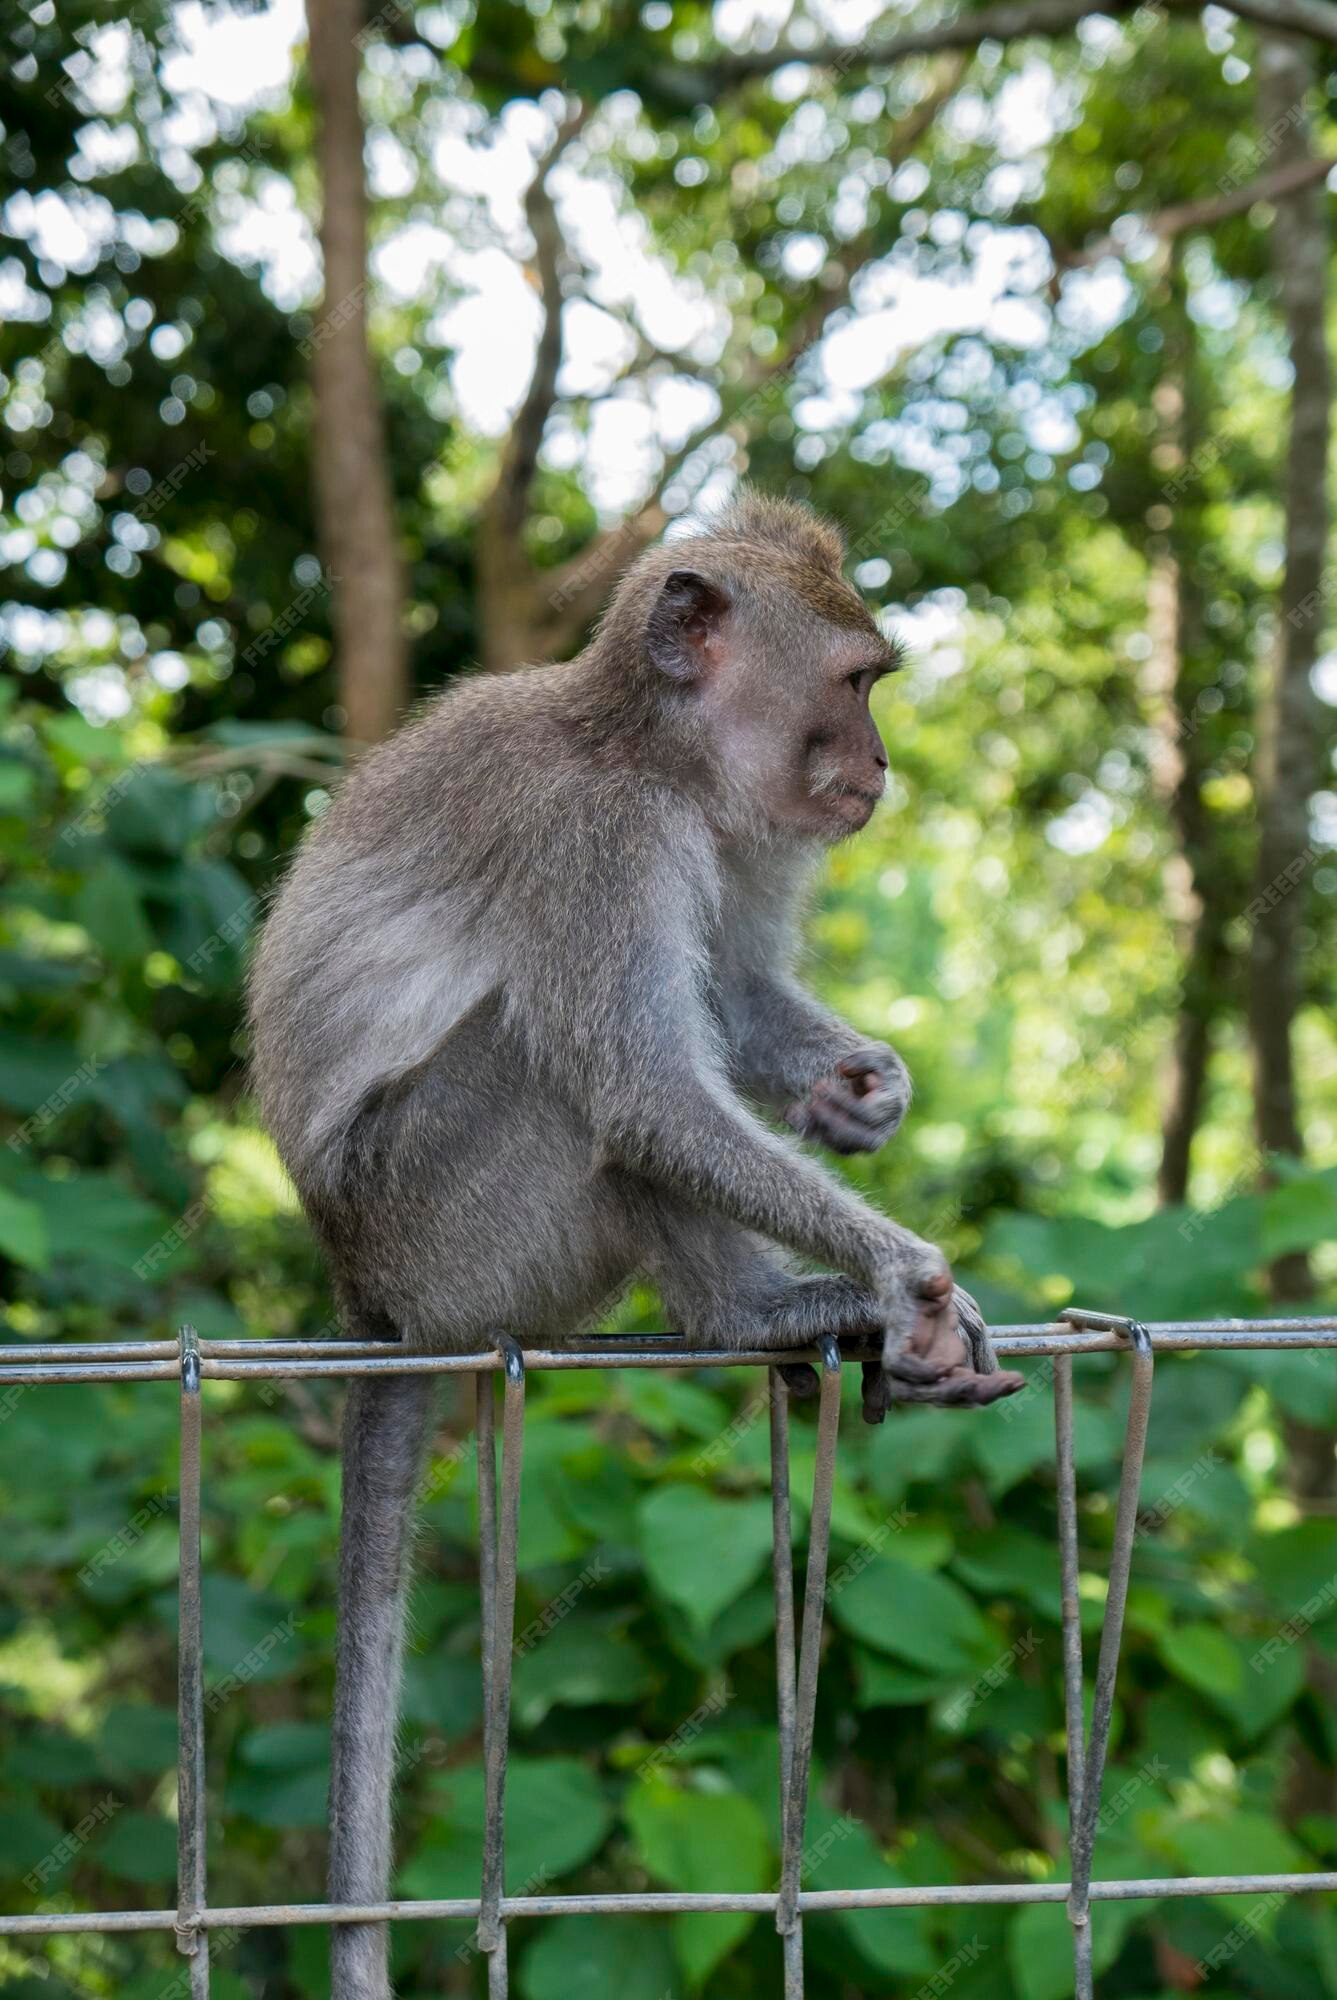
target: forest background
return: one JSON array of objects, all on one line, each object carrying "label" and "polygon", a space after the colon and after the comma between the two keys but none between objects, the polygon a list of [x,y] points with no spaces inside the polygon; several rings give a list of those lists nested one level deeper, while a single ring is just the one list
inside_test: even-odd
[{"label": "forest background", "polygon": [[[323,1276],[247,1093],[240,980],[262,899],[350,756],[453,674],[575,652],[620,568],[675,520],[747,477],[840,517],[854,575],[911,655],[877,697],[893,783],[868,833],[832,857],[812,924],[811,978],[848,1017],[906,1054],[917,1100],[894,1145],[841,1171],[949,1252],[996,1321],[1045,1320],[1070,1301],[1150,1319],[1330,1309],[1337,1282],[1337,659],[1328,557],[1337,4],[1247,0],[1233,8],[1012,0],[958,13],[788,6],[312,0],[311,9],[5,0],[0,71],[0,856],[0,1235],[9,1340],[329,1332]],[[778,1869],[765,1420],[748,1376],[613,1374],[541,1378],[531,1386],[518,1628],[567,1607],[516,1664],[509,1884],[765,1889]],[[813,1885],[1062,1878],[1064,1757],[1050,1382],[1041,1368],[1026,1393],[988,1413],[915,1412],[872,1432],[845,1414],[815,1777]],[[1098,1875],[1337,1866],[1337,1387],[1330,1361],[1300,1353],[1164,1358],[1157,1381]],[[7,1389],[0,1398],[0,1892],[8,1909],[163,1905],[174,1871],[175,1404],[170,1387]],[[338,1492],[336,1385],[216,1385],[206,1397],[205,1532],[212,1900],[321,1896]],[[481,1817],[474,1484],[467,1408],[445,1399],[427,1486],[401,1781],[401,1893],[472,1893]],[[1337,1912],[1303,1900],[1108,1904],[1095,1914],[1102,1995],[1337,1996]],[[808,1923],[810,1973],[822,1994],[1059,2000],[1072,1989],[1061,1908],[831,1915]],[[512,1948],[521,1995],[747,2000],[776,1990],[779,1945],[768,1923],[740,1915],[525,1925]],[[0,1943],[3,2000],[180,1994],[170,1939],[92,1936]],[[1084,1620],[1099,1633],[1128,1375],[1114,1356],[1077,1368]],[[322,1934],[264,1930],[215,1941],[219,2000],[326,1993]],[[404,1995],[482,1991],[465,1926],[406,1924],[395,1938]],[[797,1417],[797,1494],[811,1462],[811,1426]],[[654,1299],[634,1297],[622,1324],[655,1326]]]}]

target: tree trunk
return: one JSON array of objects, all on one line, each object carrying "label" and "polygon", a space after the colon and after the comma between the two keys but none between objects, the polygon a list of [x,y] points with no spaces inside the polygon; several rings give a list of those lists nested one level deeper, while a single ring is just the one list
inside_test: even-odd
[{"label": "tree trunk", "polygon": [[[1324,322],[1328,242],[1326,193],[1315,183],[1279,201],[1271,238],[1272,263],[1294,372],[1285,489],[1286,558],[1272,683],[1263,713],[1258,780],[1259,844],[1251,916],[1249,1019],[1253,1061],[1257,1141],[1264,1157],[1302,1153],[1291,1037],[1302,994],[1299,934],[1310,861],[1309,806],[1320,775],[1319,712],[1311,681],[1322,626],[1324,558],[1328,533],[1326,477],[1330,416],[1330,368]],[[1276,136],[1279,165],[1312,156],[1310,128],[1303,107],[1314,78],[1309,47],[1270,33],[1261,38],[1259,56],[1259,121],[1265,132]],[[1291,1490],[1304,1513],[1326,1514],[1337,1491],[1337,1469],[1331,1431],[1287,1419],[1286,1430]],[[1285,1817],[1294,1825],[1309,1814],[1337,1812],[1337,1771],[1302,1747],[1295,1756],[1286,1787]],[[1313,1290],[1308,1257],[1296,1252],[1275,1261],[1270,1273],[1273,1296],[1280,1301],[1304,1300]],[[1308,1682],[1318,1703],[1337,1701],[1337,1665],[1311,1644],[1306,1651]]]},{"label": "tree trunk", "polygon": [[[1262,711],[1257,777],[1258,844],[1249,963],[1249,1027],[1253,1058],[1256,1133],[1261,1154],[1300,1156],[1302,1149],[1294,1075],[1293,1028],[1303,995],[1299,937],[1304,915],[1303,885],[1310,864],[1309,804],[1319,778],[1319,711],[1311,680],[1322,623],[1324,559],[1329,528],[1326,483],[1331,386],[1325,331],[1325,299],[1328,256],[1327,197],[1321,185],[1313,183],[1277,201],[1270,249],[1294,376],[1285,484],[1286,557],[1273,676]],[[1304,103],[1314,79],[1309,47],[1282,35],[1266,34],[1259,48],[1259,123],[1274,144],[1278,166],[1304,162],[1314,153]],[[1297,1253],[1278,1260],[1272,1268],[1272,1290],[1277,1299],[1306,1298],[1311,1288],[1308,1259]]]},{"label": "tree trunk", "polygon": [[368,209],[364,164],[364,136],[358,89],[365,10],[362,0],[307,0],[310,68],[318,116],[316,151],[322,183],[321,241],[324,271],[324,300],[310,340],[314,403],[313,447],[316,514],[323,562],[332,590],[339,696],[346,734],[355,743],[373,743],[390,732],[407,705],[409,692],[402,612],[402,583],[382,415],[368,347],[366,310]]},{"label": "tree trunk", "polygon": [[1165,869],[1166,899],[1179,933],[1182,966],[1178,1007],[1164,1090],[1158,1196],[1161,1205],[1184,1204],[1188,1195],[1193,1141],[1203,1113],[1214,1023],[1221,1007],[1228,956],[1226,945],[1228,880],[1202,794],[1208,761],[1199,697],[1214,680],[1219,665],[1209,645],[1199,566],[1199,520],[1192,468],[1201,430],[1194,326],[1188,312],[1177,239],[1167,249],[1165,324],[1167,367],[1153,400],[1159,425],[1155,466],[1170,475],[1163,490],[1172,513],[1163,545],[1152,553],[1147,624],[1152,645],[1144,682],[1152,700],[1155,731],[1151,778],[1176,836],[1177,850]]}]

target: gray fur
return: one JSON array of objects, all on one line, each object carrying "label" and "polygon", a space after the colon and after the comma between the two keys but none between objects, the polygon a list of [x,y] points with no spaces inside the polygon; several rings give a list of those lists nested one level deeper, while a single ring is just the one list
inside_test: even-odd
[{"label": "gray fur", "polygon": [[[658,1283],[671,1319],[695,1343],[788,1346],[826,1332],[887,1332],[889,1368],[917,1379],[906,1344],[922,1282],[946,1270],[940,1253],[875,1210],[764,1122],[746,1099],[844,1151],[875,1147],[893,1132],[909,1099],[904,1065],[824,1010],[793,978],[797,911],[820,847],[863,823],[886,762],[854,676],[893,665],[886,642],[839,570],[839,537],[801,509],[747,500],[708,534],[651,552],[625,577],[592,644],[574,663],[458,683],[355,769],[298,854],[267,925],[251,983],[254,1069],[264,1114],[326,1253],[349,1335],[396,1337],[417,1348],[471,1350],[505,1330],[526,1343],[558,1341],[590,1323],[636,1274]],[[330,1891],[337,1900],[375,1900],[387,1891],[392,1720],[398,1683],[408,1513],[427,1409],[416,1386],[365,1382],[352,1391],[348,1413]],[[333,2000],[384,2000],[389,1991],[380,1929],[336,1927]],[[797,1252],[839,1275],[797,1276],[784,1253]],[[867,1091],[835,1073],[842,1062],[873,1073]]]}]

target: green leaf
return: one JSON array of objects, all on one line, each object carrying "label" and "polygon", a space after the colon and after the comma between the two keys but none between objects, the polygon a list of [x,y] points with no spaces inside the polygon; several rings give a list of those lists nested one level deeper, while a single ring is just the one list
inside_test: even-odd
[{"label": "green leaf", "polygon": [[[1072,1930],[1062,1905],[1034,1904],[1020,1911],[1007,1928],[1007,1952],[1009,1967],[1019,2000],[1068,2000],[1073,1991],[1073,1963]],[[1114,1964],[1132,1923],[1145,1918],[1154,1903],[1116,1900],[1092,1905],[1092,1961],[1097,1976]]]},{"label": "green leaf", "polygon": [[758,1644],[773,1632],[775,1621],[774,1590],[769,1579],[758,1581],[727,1605],[703,1632],[682,1621],[674,1621],[671,1639],[677,1653],[704,1671],[720,1667],[731,1657]]},{"label": "green leaf", "polygon": [[676,2000],[682,1990],[673,1962],[668,1932],[662,1920],[621,1917],[606,1921],[560,1920],[547,1927],[521,1961],[518,1984],[524,2000],[576,2000],[576,1996],[607,1996],[607,2000]]},{"label": "green leaf", "polygon": [[327,1826],[329,1781],[328,1750],[324,1750],[321,1761],[299,1768],[242,1770],[232,1774],[224,1789],[224,1811],[247,1817],[256,1824],[277,1829],[319,1829]]},{"label": "green leaf", "polygon": [[1159,1638],[1158,1646],[1161,1657],[1174,1674],[1214,1700],[1238,1694],[1243,1686],[1244,1671],[1239,1651],[1216,1626],[1202,1622],[1169,1627]]},{"label": "green leaf", "polygon": [[47,1814],[29,1802],[11,1797],[6,1803],[6,1810],[0,1816],[0,1878],[18,1879],[41,1865],[64,1838],[64,1829]]},{"label": "green leaf", "polygon": [[[612,1812],[594,1771],[579,1759],[511,1757],[508,1771],[506,1880],[511,1893],[536,1892],[590,1858],[602,1845],[612,1824]],[[477,1893],[484,1820],[482,1768],[472,1765],[455,1768],[433,1780],[430,1789],[435,1813],[428,1833],[400,1874],[400,1893],[409,1896],[451,1896]]]},{"label": "green leaf", "polygon": [[0,814],[8,815],[22,812],[29,806],[35,786],[35,773],[31,767],[11,757],[5,757],[0,763]]},{"label": "green leaf", "polygon": [[49,1262],[50,1254],[45,1218],[38,1204],[13,1193],[10,1189],[0,1185],[0,1253],[14,1261],[35,1269],[45,1269]]},{"label": "green leaf", "polygon": [[52,1036],[36,1037],[14,1029],[0,1029],[0,1103],[24,1115],[39,1112],[57,1114],[57,1097],[61,1103],[87,1101],[94,1067],[72,1043]]},{"label": "green leaf", "polygon": [[97,1741],[100,1764],[109,1776],[120,1778],[165,1773],[175,1765],[177,1752],[177,1717],[174,1710],[142,1703],[127,1703],[111,1707],[99,1725]]},{"label": "green leaf", "polygon": [[[1303,1872],[1313,1866],[1312,1857],[1275,1821],[1258,1812],[1238,1810],[1198,1819],[1183,1819],[1162,1829],[1161,1835],[1184,1872],[1196,1875],[1219,1875]],[[1211,1899],[1219,1907],[1239,1915],[1239,1898],[1225,1896]],[[1268,1935],[1274,1927],[1276,1913],[1270,1910],[1258,1928]]]},{"label": "green leaf", "polygon": [[133,1278],[135,1264],[153,1254],[151,1276],[158,1279],[181,1261],[191,1226],[186,1223],[178,1240],[171,1234],[181,1219],[144,1199],[107,1174],[89,1170],[61,1179],[27,1170],[13,1178],[18,1191],[41,1210],[52,1260],[67,1260],[74,1265],[112,1266],[126,1278]]},{"label": "green leaf", "polygon": [[854,1648],[857,1682],[857,1705],[861,1710],[884,1706],[907,1707],[926,1705],[934,1699],[955,1690],[959,1685],[959,1673],[940,1669],[935,1675],[896,1665],[876,1653]]},{"label": "green leaf", "polygon": [[[886,1859],[867,1827],[848,1813],[838,1815],[816,1799],[808,1815],[804,1845],[804,1884],[817,1889],[909,1887],[907,1873]],[[917,1981],[936,1970],[942,1960],[930,1944],[932,1920],[927,1910],[886,1908],[863,1911],[844,1911],[834,1915],[835,1924],[862,1959],[882,1972]]]},{"label": "green leaf", "polygon": [[1235,1689],[1220,1691],[1215,1702],[1231,1716],[1248,1741],[1257,1738],[1272,1727],[1305,1692],[1307,1663],[1303,1645],[1295,1644],[1264,1650],[1252,1642],[1232,1641],[1241,1663],[1240,1685]]},{"label": "green leaf", "polygon": [[97,1747],[89,1740],[52,1728],[40,1728],[25,1731],[16,1736],[4,1760],[6,1778],[17,1778],[42,1787],[65,1787],[82,1783],[96,1776],[98,1769]]},{"label": "green leaf", "polygon": [[105,818],[108,837],[125,853],[165,858],[181,853],[194,833],[210,823],[215,813],[209,794],[201,787],[190,784],[163,766],[147,765],[125,777],[110,788]]},{"label": "green leaf", "polygon": [[1263,1195],[1262,1253],[1268,1260],[1296,1251],[1306,1251],[1337,1240],[1337,1188],[1319,1175],[1295,1179],[1269,1190]]},{"label": "green leaf", "polygon": [[123,761],[126,754],[125,742],[121,733],[111,727],[94,725],[78,714],[67,711],[43,718],[39,726],[41,736],[49,746],[77,764],[100,766]]},{"label": "green leaf", "polygon": [[[681,1788],[656,1775],[633,1786],[625,1806],[626,1816],[648,1871],[671,1888],[700,1893],[725,1887],[743,1893],[766,1889],[773,1871],[766,1825],[755,1804],[739,1793]],[[755,1916],[745,1911],[713,1916],[687,1914],[675,1920],[674,1932],[678,1958],[691,1985],[698,1988],[752,1926]]]},{"label": "green leaf", "polygon": [[974,1535],[964,1541],[953,1559],[952,1568],[980,1595],[1002,1598],[1020,1598],[1045,1617],[1057,1623],[1062,1613],[1057,1550],[1041,1537],[1020,1528],[1002,1526]]},{"label": "green leaf", "polygon": [[136,1810],[125,1810],[117,1813],[106,1834],[97,1840],[96,1855],[98,1863],[112,1875],[137,1883],[165,1883],[174,1880],[177,1863],[176,1825],[159,1815]]},{"label": "green leaf", "polygon": [[73,915],[111,964],[126,967],[139,965],[153,948],[153,941],[131,874],[118,860],[106,855],[85,874],[73,900]]},{"label": "green leaf", "polygon": [[905,1660],[922,1672],[936,1667],[957,1673],[977,1670],[1006,1649],[960,1586],[939,1575],[921,1572],[885,1556],[874,1561],[832,1595],[830,1607],[837,1622],[855,1637],[878,1649]]},{"label": "green leaf", "polygon": [[638,1369],[619,1371],[612,1379],[628,1411],[643,1428],[660,1437],[673,1438],[685,1435],[697,1439],[715,1439],[726,1429],[731,1415],[723,1399],[674,1373]]},{"label": "green leaf", "polygon": [[242,876],[224,862],[211,860],[187,860],[171,871],[167,879],[170,891],[159,914],[158,930],[164,948],[210,993],[223,993],[237,982],[256,915],[257,900]]},{"label": "green leaf", "polygon": [[660,1595],[681,1608],[698,1631],[704,1631],[727,1605],[745,1590],[769,1560],[771,1548],[771,1510],[768,1500],[724,1500],[698,1487],[674,1483],[656,1490],[643,1501],[639,1510],[640,1542],[650,1577]]},{"label": "green leaf", "polygon": [[329,1749],[329,1727],[324,1722],[286,1722],[251,1730],[241,1740],[237,1752],[241,1762],[258,1770],[289,1771],[315,1767],[327,1761]]},{"label": "green leaf", "polygon": [[1279,1623],[1301,1618],[1311,1625],[1321,1624],[1337,1610],[1337,1592],[1332,1581],[1337,1575],[1337,1520],[1313,1519],[1273,1533],[1256,1535],[1248,1545],[1248,1553],[1256,1568],[1260,1586]]},{"label": "green leaf", "polygon": [[521,1728],[535,1728],[554,1707],[585,1707],[605,1704],[628,1705],[640,1699],[654,1683],[655,1675],[649,1659],[620,1629],[626,1613],[597,1617],[572,1613],[547,1633],[537,1633],[515,1663],[512,1691],[512,1712]]}]

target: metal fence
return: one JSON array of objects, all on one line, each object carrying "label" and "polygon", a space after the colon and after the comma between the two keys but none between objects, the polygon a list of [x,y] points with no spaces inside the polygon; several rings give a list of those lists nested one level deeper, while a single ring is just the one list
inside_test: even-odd
[{"label": "metal fence", "polygon": [[[1156,1353],[1176,1350],[1337,1349],[1337,1318],[1142,1324],[1110,1315],[1069,1310],[1053,1325],[997,1328],[995,1348],[1007,1360],[1052,1356],[1071,1861],[1069,1882],[948,1885],[804,1891],[801,1874],[822,1633],[840,1402],[841,1351],[833,1339],[800,1354],[691,1350],[676,1336],[591,1341],[558,1350],[527,1350],[505,1340],[494,1351],[452,1356],[409,1355],[390,1343],[284,1340],[201,1340],[186,1326],[176,1342],[87,1343],[3,1349],[0,1383],[46,1384],[180,1380],[178,1874],[177,1908],[0,1916],[0,1936],[171,1930],[188,1962],[192,2000],[208,2000],[210,1931],[258,1926],[474,1918],[492,2000],[508,1995],[507,1925],[517,1918],[746,1911],[772,1914],[782,1942],[784,2000],[803,2000],[803,1917],[823,1910],[1064,1903],[1072,1927],[1075,2000],[1093,2000],[1091,1904],[1115,1899],[1333,1892],[1337,1872],[1092,1880],[1092,1865],[1135,1531]],[[202,1381],[405,1374],[472,1374],[476,1377],[484,1714],[485,1821],[478,1896],[367,1905],[293,1904],[210,1907],[206,1890],[206,1812],[200,1546]],[[778,1888],[764,1894],[635,1892],[507,1896],[504,1889],[504,1816],[526,1375],[533,1370],[732,1367],[769,1368],[782,1866]],[[1072,1377],[1073,1355],[1104,1351],[1126,1353],[1132,1378],[1108,1585],[1089,1730],[1083,1727]],[[796,1632],[789,1474],[788,1404],[778,1367],[805,1358],[820,1367],[816,1458],[801,1628]],[[503,1382],[499,1498],[494,1375]]]}]

